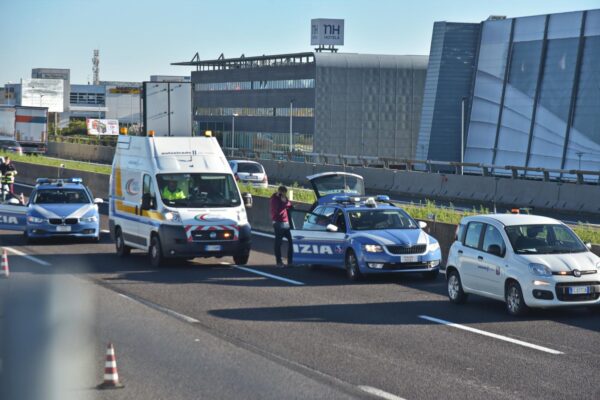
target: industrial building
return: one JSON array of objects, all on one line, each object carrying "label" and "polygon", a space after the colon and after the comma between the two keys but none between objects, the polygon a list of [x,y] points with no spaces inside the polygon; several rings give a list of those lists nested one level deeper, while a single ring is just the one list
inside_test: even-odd
[{"label": "industrial building", "polygon": [[[433,125],[422,120],[418,143],[423,146],[420,155],[436,160],[451,147],[451,160],[460,161],[461,123],[461,99],[466,97],[464,155],[465,161],[500,166],[512,165],[557,170],[600,170],[600,68],[600,9],[516,18],[493,17],[481,23],[478,30],[470,24],[460,24],[465,36],[457,42],[439,40],[434,29],[423,111],[424,116],[433,111]],[[453,74],[436,67],[437,54],[447,55],[458,65],[465,63],[463,68],[453,68]],[[441,119],[447,119],[448,124],[434,124]],[[527,171],[530,175],[542,174],[536,171]],[[474,49],[472,45],[474,38],[478,44]],[[443,29],[437,23],[438,32]],[[473,73],[466,74],[470,67]]]},{"label": "industrial building", "polygon": [[200,131],[211,130],[228,147],[264,150],[298,151],[401,158],[414,158],[419,125],[427,63],[427,56],[375,55],[339,53],[308,52],[300,53],[260,56],[173,63],[177,65],[195,66],[197,70],[192,72],[193,93],[193,116],[196,129]]}]

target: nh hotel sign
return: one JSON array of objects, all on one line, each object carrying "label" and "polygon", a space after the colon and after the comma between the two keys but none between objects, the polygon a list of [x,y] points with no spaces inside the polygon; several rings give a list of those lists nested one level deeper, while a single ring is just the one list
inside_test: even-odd
[{"label": "nh hotel sign", "polygon": [[344,45],[344,19],[311,19],[311,45]]}]

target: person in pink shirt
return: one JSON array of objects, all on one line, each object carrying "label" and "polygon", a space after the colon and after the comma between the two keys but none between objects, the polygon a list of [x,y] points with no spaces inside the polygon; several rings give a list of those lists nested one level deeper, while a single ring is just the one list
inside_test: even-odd
[{"label": "person in pink shirt", "polygon": [[287,188],[284,186],[280,186],[275,194],[273,194],[270,199],[270,212],[275,234],[275,241],[274,248],[277,267],[283,267],[285,266],[282,260],[281,249],[282,241],[284,237],[288,239],[288,247],[287,262],[288,266],[292,266],[293,251],[292,240],[289,221],[288,210],[293,207],[287,196]]}]

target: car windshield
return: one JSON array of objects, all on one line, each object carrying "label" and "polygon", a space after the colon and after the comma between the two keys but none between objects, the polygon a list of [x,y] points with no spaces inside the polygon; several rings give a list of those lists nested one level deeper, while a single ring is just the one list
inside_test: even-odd
[{"label": "car windshield", "polygon": [[542,224],[538,225],[529,225],[507,226],[505,229],[514,250],[516,254],[546,254],[569,253],[576,253],[588,251],[586,247],[576,235],[567,226],[556,224]]},{"label": "car windshield", "polygon": [[261,173],[263,172],[262,168],[259,164],[249,163],[239,163],[238,166],[238,173]]},{"label": "car windshield", "polygon": [[235,207],[241,204],[239,193],[232,175],[228,174],[188,173],[183,173],[179,174],[157,174],[157,180],[159,189],[163,203],[168,206],[186,208],[219,207]]},{"label": "car windshield", "polygon": [[363,210],[359,211],[352,211],[348,213],[351,228],[358,231],[371,230],[404,229],[417,229],[418,227],[417,223],[407,214],[400,210]]},{"label": "car windshield", "polygon": [[36,192],[33,202],[35,204],[86,204],[91,202],[89,197],[86,191],[82,189],[73,189],[61,188],[59,189],[41,189]]}]

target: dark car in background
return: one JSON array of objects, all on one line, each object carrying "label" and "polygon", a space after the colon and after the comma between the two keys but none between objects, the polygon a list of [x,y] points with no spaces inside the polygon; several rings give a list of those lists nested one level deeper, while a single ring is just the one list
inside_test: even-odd
[{"label": "dark car in background", "polygon": [[20,144],[16,141],[14,140],[4,139],[0,139],[0,150],[12,152],[21,155],[23,154],[23,149]]}]

